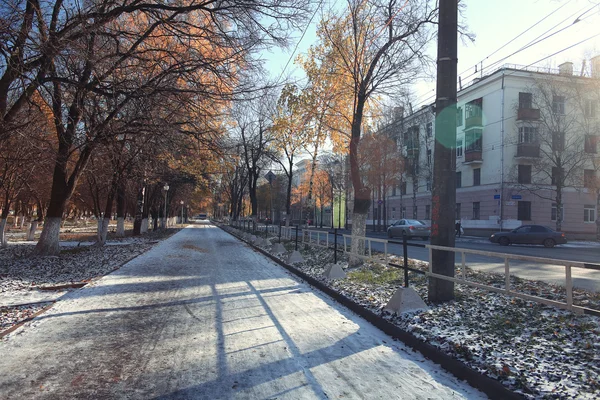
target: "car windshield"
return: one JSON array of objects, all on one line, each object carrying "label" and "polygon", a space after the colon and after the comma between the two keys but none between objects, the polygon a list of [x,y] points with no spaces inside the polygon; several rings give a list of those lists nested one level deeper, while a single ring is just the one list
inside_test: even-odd
[{"label": "car windshield", "polygon": [[424,225],[424,224],[417,220],[406,220],[407,224],[412,225]]}]

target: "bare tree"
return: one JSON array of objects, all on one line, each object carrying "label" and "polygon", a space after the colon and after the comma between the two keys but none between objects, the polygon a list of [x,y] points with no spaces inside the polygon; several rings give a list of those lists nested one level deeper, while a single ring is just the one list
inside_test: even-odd
[{"label": "bare tree", "polygon": [[517,145],[517,155],[525,157],[529,160],[516,165],[511,173],[514,187],[518,190],[525,190],[537,197],[553,201],[556,208],[556,230],[562,230],[563,210],[563,194],[565,188],[580,188],[583,181],[583,169],[590,158],[585,149],[585,131],[581,130],[580,120],[582,116],[581,110],[578,106],[577,83],[566,77],[548,76],[537,78],[529,93],[523,93],[519,102],[514,107],[525,113],[529,110],[539,110],[539,119],[535,118],[532,121],[519,126],[514,139]]}]

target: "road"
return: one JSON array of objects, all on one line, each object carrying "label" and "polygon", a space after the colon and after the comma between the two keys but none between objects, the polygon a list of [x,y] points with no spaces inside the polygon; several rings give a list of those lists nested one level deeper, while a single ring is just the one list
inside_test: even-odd
[{"label": "road", "polygon": [[186,228],[121,268],[58,301],[53,308],[0,342],[0,398],[13,399],[150,399],[366,399],[419,398],[440,399],[457,398],[480,399],[483,395],[397,342],[348,310],[295,278],[282,268],[216,227],[206,225]]},{"label": "road", "polygon": [[[514,245],[503,247],[489,242],[484,238],[469,237],[456,239],[456,247],[460,248],[491,252],[547,258],[596,264],[600,264],[600,246],[596,243],[579,243],[575,242],[549,249],[542,246],[524,245]],[[523,279],[540,280],[564,286],[565,282],[565,268],[562,266],[521,261],[510,261],[510,273]],[[596,270],[572,268],[573,286],[600,293],[600,271]],[[466,254],[466,265],[477,270],[500,273],[504,274],[504,260],[500,258]],[[425,248],[408,246],[408,257],[414,259],[428,262],[429,258],[429,250]],[[389,254],[403,255],[402,245],[388,244],[388,250]],[[387,235],[380,233],[368,232],[366,236],[382,239],[387,239]],[[380,243],[372,242],[372,249],[383,252],[384,246]],[[410,244],[424,245],[430,241],[414,240],[409,240]],[[456,258],[456,263],[460,264],[463,260],[458,252]],[[321,239],[325,241],[325,236],[321,234]],[[331,233],[328,240],[333,241]],[[399,237],[394,241],[402,241]]]}]

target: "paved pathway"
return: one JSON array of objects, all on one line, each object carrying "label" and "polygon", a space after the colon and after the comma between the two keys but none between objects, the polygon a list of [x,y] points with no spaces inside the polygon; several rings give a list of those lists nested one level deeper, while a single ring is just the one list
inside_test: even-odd
[{"label": "paved pathway", "polygon": [[185,229],[113,273],[80,290],[68,294],[48,312],[0,342],[0,398],[21,399],[71,398],[108,399],[120,398],[137,399],[413,399],[484,398],[481,394],[381,332],[348,310],[295,278],[286,271],[217,228],[206,226]]}]

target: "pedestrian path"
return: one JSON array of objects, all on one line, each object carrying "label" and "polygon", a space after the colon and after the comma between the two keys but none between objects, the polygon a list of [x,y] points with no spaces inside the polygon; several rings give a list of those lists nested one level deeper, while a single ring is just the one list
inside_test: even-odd
[{"label": "pedestrian path", "polygon": [[68,294],[40,318],[13,333],[0,343],[0,398],[23,399],[59,398],[201,399],[411,399],[486,398],[482,394],[391,338],[331,299],[298,280],[282,268],[216,227],[186,228],[113,273],[80,290]]}]

